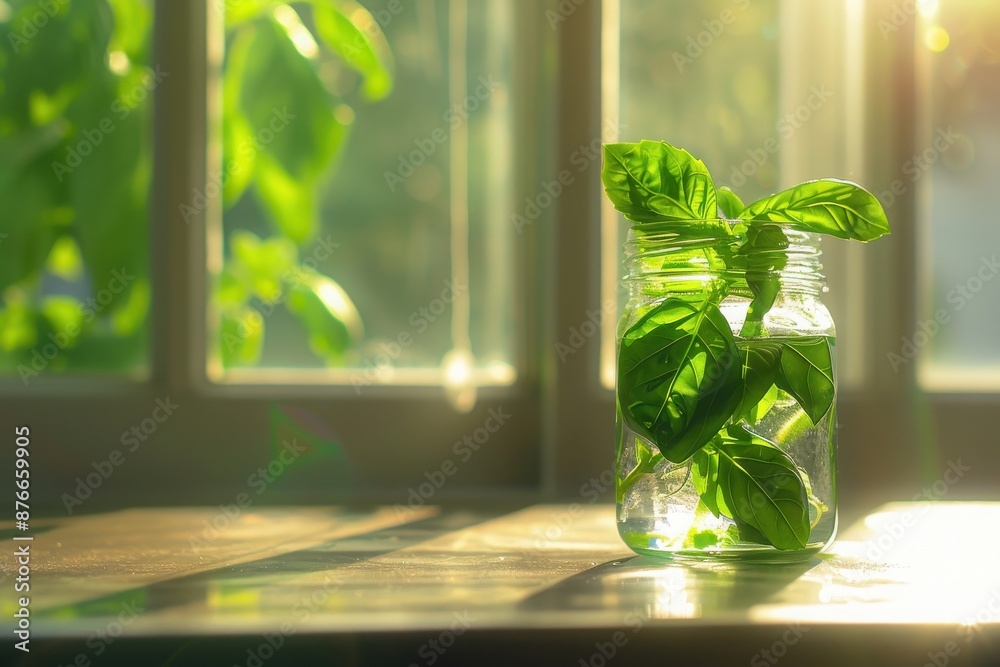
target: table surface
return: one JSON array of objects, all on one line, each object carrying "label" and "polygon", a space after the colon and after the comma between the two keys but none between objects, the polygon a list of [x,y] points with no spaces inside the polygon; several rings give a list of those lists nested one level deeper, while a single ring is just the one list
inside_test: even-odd
[{"label": "table surface", "polygon": [[[650,655],[684,655],[690,665],[725,643],[725,656],[742,656],[741,664],[775,664],[779,656],[811,657],[806,664],[841,663],[849,654],[859,664],[932,664],[939,654],[949,664],[1000,665],[1000,503],[901,503],[884,506],[844,529],[828,553],[799,564],[683,564],[633,555],[618,539],[612,505],[538,505],[507,513],[431,508],[409,511],[320,507],[247,510],[232,508],[137,509],[55,521],[34,528],[30,543],[32,643],[91,664],[120,634],[115,651],[146,650],[156,641],[209,641],[241,647],[244,662],[219,664],[254,664],[249,656],[260,637],[312,639],[305,652],[350,636],[352,658],[335,664],[444,664],[477,648],[496,656],[520,642],[536,656],[551,648],[567,665],[601,665],[610,652],[618,665]],[[15,601],[9,594],[3,598],[4,632],[10,637]],[[371,658],[391,645],[397,639],[404,660]],[[12,589],[12,560],[4,559],[3,586]],[[447,653],[430,639],[465,647]],[[861,639],[862,647],[847,647],[847,636]]]}]

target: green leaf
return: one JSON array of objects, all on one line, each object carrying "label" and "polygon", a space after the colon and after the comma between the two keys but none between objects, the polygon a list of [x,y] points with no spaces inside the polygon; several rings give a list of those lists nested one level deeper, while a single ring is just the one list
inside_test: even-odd
[{"label": "green leaf", "polygon": [[114,27],[108,47],[110,51],[121,51],[133,62],[145,63],[148,58],[148,51],[152,40],[149,39],[153,16],[152,4],[145,0],[108,0],[114,19]]},{"label": "green leaf", "polygon": [[236,203],[253,180],[258,149],[258,144],[250,123],[242,111],[239,103],[247,67],[247,61],[254,38],[252,27],[237,31],[228,38],[223,77],[222,135],[223,139],[223,172],[227,177],[224,181],[224,204],[229,207]]},{"label": "green leaf", "polygon": [[264,301],[274,301],[282,294],[283,282],[295,266],[297,261],[297,250],[295,244],[285,237],[276,236],[263,241],[251,232],[239,230],[230,235],[230,258],[227,264],[227,272],[240,281],[248,293],[254,294]]},{"label": "green leaf", "polygon": [[235,27],[258,18],[268,11],[284,3],[279,0],[239,0],[235,2],[227,1],[220,2],[215,6],[221,6],[224,13],[224,21],[227,29]]},{"label": "green leaf", "polygon": [[[739,416],[749,424],[756,424],[767,415],[778,399],[779,391],[776,385],[772,384],[761,400],[754,406]],[[780,437],[778,441],[783,441]]]},{"label": "green leaf", "polygon": [[718,485],[718,468],[719,456],[711,444],[697,451],[692,458],[691,478],[693,486],[699,494],[701,500],[714,516],[718,517],[723,515],[731,517],[732,512],[727,505]]},{"label": "green leaf", "polygon": [[607,195],[614,205],[628,219],[638,223],[672,220],[705,220],[716,219],[718,214],[716,192],[710,173],[702,161],[695,158],[685,150],[674,147],[664,142],[643,141],[635,143],[605,144],[602,178]]},{"label": "green leaf", "polygon": [[61,347],[73,347],[82,331],[84,313],[83,304],[75,298],[66,296],[52,296],[41,300],[41,313],[47,321],[51,330],[65,337],[66,344]]},{"label": "green leaf", "polygon": [[771,541],[759,531],[751,525],[739,518],[734,519],[740,540],[746,542],[767,545],[771,545]]},{"label": "green leaf", "polygon": [[221,319],[220,340],[221,361],[224,368],[255,365],[259,360],[263,346],[264,338],[264,317],[254,309],[248,306],[235,309],[223,311]]},{"label": "green leaf", "polygon": [[[142,278],[148,276],[148,201],[152,172],[151,142],[150,138],[151,96],[133,108],[120,104],[115,89],[105,91],[95,98],[95,107],[73,111],[83,128],[93,128],[103,121],[112,122],[114,131],[101,135],[101,141],[66,178],[75,212],[74,230],[94,293],[107,287],[117,272]],[[129,285],[123,294],[117,294],[111,308],[118,308],[133,285]]]},{"label": "green leaf", "polygon": [[309,272],[300,272],[301,280],[295,283],[286,302],[289,311],[301,321],[308,333],[310,348],[330,366],[342,365],[347,351],[350,347],[363,339],[363,325],[357,308],[340,285],[326,276]]},{"label": "green leaf", "polygon": [[7,303],[5,308],[0,311],[0,350],[8,352],[21,349],[28,349],[36,344],[38,336],[38,328],[34,312],[24,300],[16,299]]},{"label": "green leaf", "polygon": [[[269,15],[245,27],[252,31],[253,39],[248,49],[239,94],[239,108],[248,125],[239,131],[243,136],[249,130],[256,141],[253,145],[257,151],[254,182],[260,201],[280,232],[302,245],[313,237],[318,226],[315,202],[319,182],[330,166],[345,137],[346,129],[336,120],[333,110],[336,101],[324,86],[317,73],[317,63],[303,55],[295,46],[285,27]],[[235,135],[230,141],[240,141]]]},{"label": "green leaf", "polygon": [[371,101],[382,99],[391,94],[393,82],[392,77],[384,61],[388,59],[388,46],[378,23],[366,9],[357,3],[351,3],[350,17],[330,2],[314,3],[313,15],[318,35],[328,48],[364,77],[364,94]]},{"label": "green leaf", "polygon": [[252,30],[253,39],[247,53],[239,100],[239,104],[255,135],[259,135],[262,152],[271,156],[291,178],[312,184],[325,173],[344,137],[345,129],[336,119],[333,111],[336,101],[323,84],[317,72],[318,63],[305,56],[296,48],[286,28],[269,16],[247,27]]},{"label": "green leaf", "polygon": [[65,280],[72,281],[79,279],[83,271],[83,265],[78,246],[71,235],[66,234],[59,237],[55,242],[49,254],[46,264],[46,270],[52,274]]},{"label": "green leaf", "polygon": [[830,340],[825,337],[800,337],[782,339],[782,349],[780,371],[776,380],[777,386],[794,397],[814,425],[818,424],[830,408],[835,397],[832,350]]},{"label": "green leaf", "polygon": [[806,489],[796,466],[786,454],[770,443],[745,431],[730,427],[728,435],[721,438],[713,448],[718,456],[718,486],[721,494],[732,513],[732,518],[749,525],[772,545],[781,550],[803,549],[808,542],[810,527]]},{"label": "green leaf", "polygon": [[745,220],[766,220],[787,223],[793,228],[801,231],[828,234],[840,238],[867,242],[889,233],[889,224],[882,206],[876,197],[856,184],[834,179],[825,179],[806,182],[751,204],[739,216]]},{"label": "green leaf", "polygon": [[717,190],[718,206],[726,218],[733,220],[739,219],[740,213],[744,210],[744,205],[740,198],[732,189],[727,186],[723,186]]},{"label": "green leaf", "polygon": [[112,331],[119,336],[126,337],[135,334],[140,331],[147,320],[147,315],[151,300],[151,289],[148,279],[138,278],[124,297],[120,306],[115,308],[111,315],[110,322]]},{"label": "green leaf", "polygon": [[284,170],[280,164],[267,153],[259,153],[255,161],[256,171],[255,179],[256,195],[263,206],[269,213],[277,230],[301,246],[314,237],[318,227],[316,204],[317,195],[312,185],[308,185],[296,179]]},{"label": "green leaf", "polygon": [[738,342],[743,378],[739,393],[740,401],[734,412],[735,417],[745,419],[751,423],[757,422],[754,412],[771,390],[776,391],[774,384],[779,371],[782,348],[780,343],[764,340],[760,341],[742,341]]},{"label": "green leaf", "polygon": [[647,313],[625,333],[621,343],[618,364],[618,399],[623,418],[632,429],[656,445],[666,459],[676,463],[682,462],[707,443],[731,416],[739,398],[741,371],[736,343],[726,319],[715,304],[707,299],[697,305],[672,296]]},{"label": "green leaf", "polygon": [[787,264],[788,257],[785,251],[789,245],[788,239],[778,225],[754,223],[749,225],[746,234],[746,241],[737,249],[737,254],[746,257],[745,275],[747,283],[754,297],[750,304],[741,334],[745,337],[758,337],[763,335],[762,322],[765,315],[772,307],[780,290],[780,273]]}]

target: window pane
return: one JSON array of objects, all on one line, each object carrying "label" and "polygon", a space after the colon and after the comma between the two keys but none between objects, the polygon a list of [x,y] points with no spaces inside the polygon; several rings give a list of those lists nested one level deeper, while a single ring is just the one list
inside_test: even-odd
[{"label": "window pane", "polygon": [[[992,200],[997,188],[1000,165],[1000,6],[990,0],[965,1],[941,0],[935,13],[921,22],[917,42],[929,76],[927,107],[929,114],[915,148],[921,152],[905,165],[899,178],[905,183],[923,179],[927,199],[926,256],[930,262],[929,306],[908,343],[914,350],[925,348],[929,354],[921,375],[931,385],[970,390],[988,380],[996,389],[996,373],[1000,355],[995,336],[1000,324],[1000,281],[993,280],[1000,269],[993,249],[1000,247],[1000,229]],[[903,354],[914,354],[904,342]]]},{"label": "window pane", "polygon": [[0,373],[18,376],[26,385],[44,374],[64,371],[139,372],[146,364],[148,310],[150,295],[147,207],[152,165],[151,116],[153,92],[166,75],[150,62],[152,6],[145,0],[116,0],[112,2],[0,2],[0,203]]},{"label": "window pane", "polygon": [[621,140],[662,139],[689,149],[706,163],[719,185],[728,185],[738,191],[746,202],[771,194],[779,183],[779,167],[776,149],[757,155],[755,149],[776,144],[782,138],[779,114],[779,3],[775,0],[756,2],[729,0],[710,0],[694,3],[681,0],[631,0],[621,3],[620,110]]},{"label": "window pane", "polygon": [[[618,36],[605,41],[605,63],[614,69],[604,74],[605,127],[618,127],[618,141],[664,140],[687,149],[704,161],[715,178],[716,186],[729,185],[748,203],[779,189],[780,172],[779,147],[791,127],[779,114],[780,53],[779,32],[780,1],[710,0],[695,3],[684,0],[611,0],[605,4],[604,30],[618,30]],[[617,298],[619,306],[625,301],[618,285],[619,254],[628,228],[619,214],[606,204],[602,222],[604,245],[602,301]],[[601,382],[607,389],[614,386],[614,318],[606,318],[602,331]]]},{"label": "window pane", "polygon": [[342,381],[393,382],[407,369],[434,370],[429,383],[441,378],[441,362],[452,349],[472,350],[475,368],[494,368],[493,381],[509,381],[513,334],[511,191],[510,41],[512,32],[511,2],[454,2],[293,4],[265,13],[230,10],[227,16],[223,114],[224,244],[225,264],[214,297],[220,324],[211,341],[218,368],[343,368]]}]

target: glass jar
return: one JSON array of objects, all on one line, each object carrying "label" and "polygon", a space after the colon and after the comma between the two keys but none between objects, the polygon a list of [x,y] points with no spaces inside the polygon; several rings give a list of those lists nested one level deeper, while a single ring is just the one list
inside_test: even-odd
[{"label": "glass jar", "polygon": [[745,558],[760,560],[796,560],[818,553],[833,541],[837,524],[835,476],[836,398],[834,322],[819,296],[826,291],[820,263],[819,237],[762,220],[761,225],[783,233],[788,247],[748,253],[747,226],[709,220],[646,224],[631,230],[625,245],[624,281],[629,297],[618,328],[616,493],[619,534],[630,548],[640,554],[702,559]]}]

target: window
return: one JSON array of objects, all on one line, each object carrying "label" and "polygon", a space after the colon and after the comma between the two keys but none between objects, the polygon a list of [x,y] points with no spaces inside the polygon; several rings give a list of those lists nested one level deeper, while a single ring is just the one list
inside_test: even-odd
[{"label": "window", "polygon": [[[453,385],[455,399],[477,386],[510,383],[515,379],[512,256],[514,230],[509,223],[512,184],[511,39],[513,16],[509,2],[373,4],[371,13],[358,5],[287,5],[253,14],[230,11],[227,15],[222,107],[224,196],[223,238],[209,243],[226,256],[214,301],[222,319],[217,329],[221,366],[244,367],[243,372],[212,372],[219,379],[311,377],[302,369],[326,367],[317,377],[328,383],[348,383],[358,391],[373,385]],[[246,367],[267,368],[271,373],[246,372]],[[219,266],[221,257],[209,256],[209,266]]]},{"label": "window", "polygon": [[921,100],[917,142],[913,154],[897,176],[903,188],[914,183],[921,197],[923,236],[921,243],[922,306],[918,325],[904,343],[906,355],[920,354],[920,383],[928,389],[995,391],[1000,385],[1000,359],[995,334],[1000,293],[992,280],[1000,270],[991,249],[1000,245],[994,212],[989,203],[1000,172],[1000,55],[995,34],[1000,27],[1000,10],[995,3],[975,2],[964,3],[952,1],[922,3],[916,38]]},{"label": "window", "polygon": [[17,378],[15,386],[26,388],[58,373],[100,373],[140,377],[148,371],[150,281],[147,216],[152,167],[151,100],[166,73],[154,68],[150,57],[152,8],[145,0],[124,0],[108,6],[79,3],[0,2],[0,29],[4,47],[0,57],[0,199],[4,204],[0,249],[0,372]]},{"label": "window", "polygon": [[[601,141],[665,138],[696,150],[720,179],[752,198],[805,179],[837,175],[867,184],[887,206],[894,234],[868,248],[824,244],[829,304],[838,324],[844,497],[882,499],[910,490],[949,456],[989,462],[987,423],[996,402],[991,230],[986,195],[997,178],[997,12],[988,0],[845,0],[818,4],[787,0],[605,0],[574,4],[523,0],[341,0],[331,3],[268,0],[55,2],[0,1],[0,201],[0,382],[4,416],[35,425],[62,457],[41,497],[59,498],[141,426],[142,443],[88,501],[94,509],[129,502],[202,502],[232,497],[289,438],[306,444],[305,461],[267,491],[275,502],[367,497],[402,503],[448,461],[456,472],[420,502],[458,496],[606,491],[613,441],[614,332],[623,223],[604,200],[599,175]],[[144,431],[160,401],[170,400],[174,416]],[[87,319],[87,299],[102,307]]]}]

